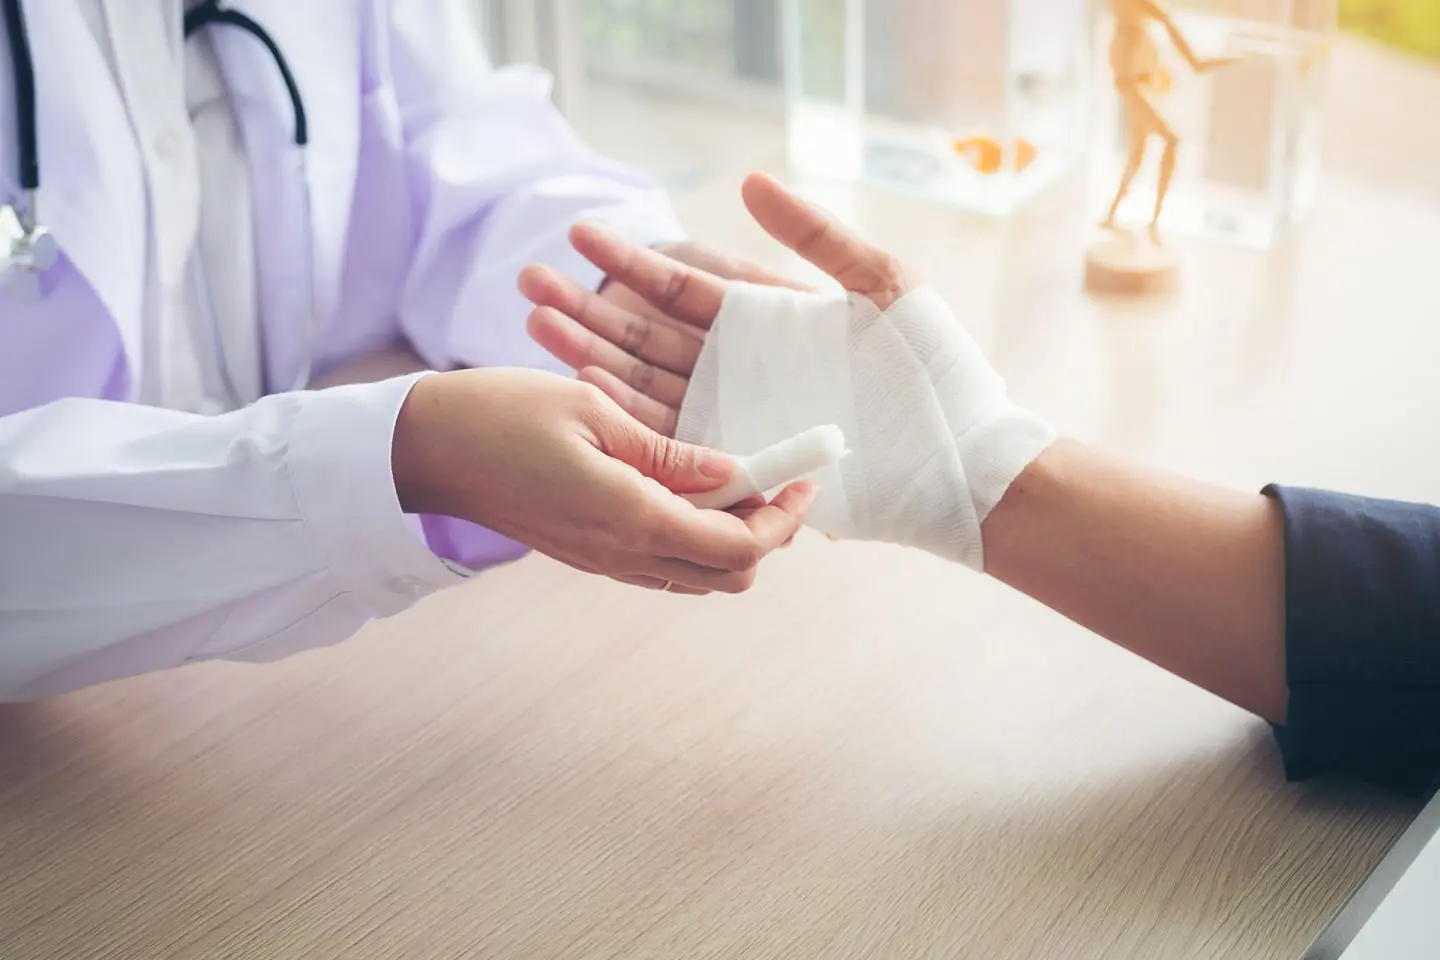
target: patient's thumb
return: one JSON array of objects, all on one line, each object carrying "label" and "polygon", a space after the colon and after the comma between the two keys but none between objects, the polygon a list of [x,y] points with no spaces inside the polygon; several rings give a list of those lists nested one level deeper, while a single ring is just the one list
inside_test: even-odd
[{"label": "patient's thumb", "polygon": [[767,175],[756,173],[746,178],[742,192],[747,209],[761,227],[775,239],[824,272],[850,292],[862,294],[884,311],[912,287],[904,267],[892,256],[870,243],[825,211],[805,200]]},{"label": "patient's thumb", "polygon": [[742,185],[742,197],[748,211],[758,224],[779,242],[803,255],[803,247],[827,227],[832,219],[826,212],[805,200],[770,176],[756,172],[747,177]]}]

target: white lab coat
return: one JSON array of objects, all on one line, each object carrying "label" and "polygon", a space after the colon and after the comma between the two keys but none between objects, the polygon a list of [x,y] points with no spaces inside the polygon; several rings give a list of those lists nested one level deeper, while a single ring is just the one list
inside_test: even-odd
[{"label": "white lab coat", "polygon": [[[64,252],[39,305],[0,301],[0,700],[40,697],[120,677],[207,659],[270,660],[345,639],[371,618],[393,615],[430,593],[523,552],[518,545],[459,520],[402,516],[389,472],[392,424],[416,376],[323,391],[274,394],[243,410],[212,418],[127,403],[145,364],[168,362],[142,351],[146,203],[136,146],[111,76],[72,0],[31,0],[25,6],[38,72],[42,192],[40,214]],[[492,71],[480,53],[462,0],[233,0],[272,34],[292,65],[309,110],[314,290],[302,290],[304,237],[294,228],[301,198],[286,151],[291,106],[273,62],[253,39],[236,30],[219,30],[212,40],[245,136],[252,170],[266,383],[282,391],[305,362],[301,303],[314,295],[317,373],[401,340],[436,368],[483,365],[555,366],[524,334],[525,304],[513,285],[524,264],[544,261],[592,285],[601,279],[564,241],[569,224],[582,217],[604,218],[646,244],[681,237],[680,226],[654,183],[589,151],[549,104],[546,79],[533,70]],[[8,71],[0,71],[0,148],[12,156],[15,98]],[[0,203],[15,196],[14,167],[0,164]]]}]

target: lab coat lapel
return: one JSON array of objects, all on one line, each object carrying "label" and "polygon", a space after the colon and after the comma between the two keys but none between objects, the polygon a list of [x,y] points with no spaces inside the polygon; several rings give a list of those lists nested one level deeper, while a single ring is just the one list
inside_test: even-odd
[{"label": "lab coat lapel", "polygon": [[[314,316],[310,320],[323,328],[312,333],[319,338],[338,305],[358,157],[360,129],[360,3],[329,0],[233,0],[228,6],[249,16],[269,32],[296,78],[306,109],[311,140],[305,156],[310,186]],[[262,44],[248,34],[232,27],[212,28],[212,42],[252,154],[259,144],[287,143],[293,127],[293,109],[277,65]],[[267,214],[290,215],[290,225],[301,212],[272,208],[293,206],[299,201],[294,192],[256,183],[253,203],[271,205],[272,209],[258,211],[261,244],[280,239],[264,230]],[[269,357],[272,386],[284,389],[299,367],[298,351],[308,349],[297,343],[287,353],[298,354],[277,364]],[[282,238],[300,245],[286,268],[303,272],[304,238]]]},{"label": "lab coat lapel", "polygon": [[[66,260],[83,276],[115,321],[129,364],[132,385],[140,381],[147,249],[147,193],[128,115],[104,55],[75,2],[28,2],[23,7],[36,68],[38,145],[42,181],[37,199],[38,219],[52,231]],[[8,133],[14,127],[14,90],[7,76],[0,84],[6,106],[0,119]],[[17,193],[14,170],[8,163],[0,169],[0,189],[9,196]]]}]

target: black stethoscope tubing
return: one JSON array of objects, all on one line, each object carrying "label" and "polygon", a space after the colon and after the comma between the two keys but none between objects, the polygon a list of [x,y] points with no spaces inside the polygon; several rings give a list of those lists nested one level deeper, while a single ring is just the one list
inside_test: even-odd
[{"label": "black stethoscope tubing", "polygon": [[[20,188],[27,193],[34,193],[40,187],[40,163],[37,130],[37,98],[33,56],[20,0],[3,0],[3,8],[14,81],[16,105],[16,127]],[[238,11],[221,7],[220,0],[207,0],[184,14],[184,37],[188,40],[194,32],[212,24],[233,26],[247,32],[266,47],[284,81],[294,114],[293,142],[298,147],[306,147],[309,139],[307,112],[298,84],[285,57],[272,37],[258,22]]]},{"label": "black stethoscope tubing", "polygon": [[40,176],[37,130],[35,73],[32,53],[20,0],[4,0],[4,13],[15,88],[16,108],[16,125],[20,188],[28,193],[38,189]]},{"label": "black stethoscope tubing", "polygon": [[193,33],[211,24],[234,26],[248,33],[266,47],[285,84],[294,115],[293,144],[302,148],[308,145],[309,139],[307,111],[297,82],[286,59],[275,41],[259,23],[241,12],[220,6],[220,0],[207,0],[184,14],[184,38],[188,40]]}]

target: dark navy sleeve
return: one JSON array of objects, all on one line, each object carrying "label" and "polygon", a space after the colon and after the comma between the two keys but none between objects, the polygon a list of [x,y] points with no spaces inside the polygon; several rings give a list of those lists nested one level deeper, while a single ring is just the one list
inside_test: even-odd
[{"label": "dark navy sleeve", "polygon": [[1286,648],[1289,701],[1286,724],[1275,729],[1288,776],[1295,780],[1330,773],[1353,775],[1407,794],[1422,795],[1433,791],[1440,780],[1440,508],[1271,485],[1264,492],[1280,503],[1284,519]]}]

